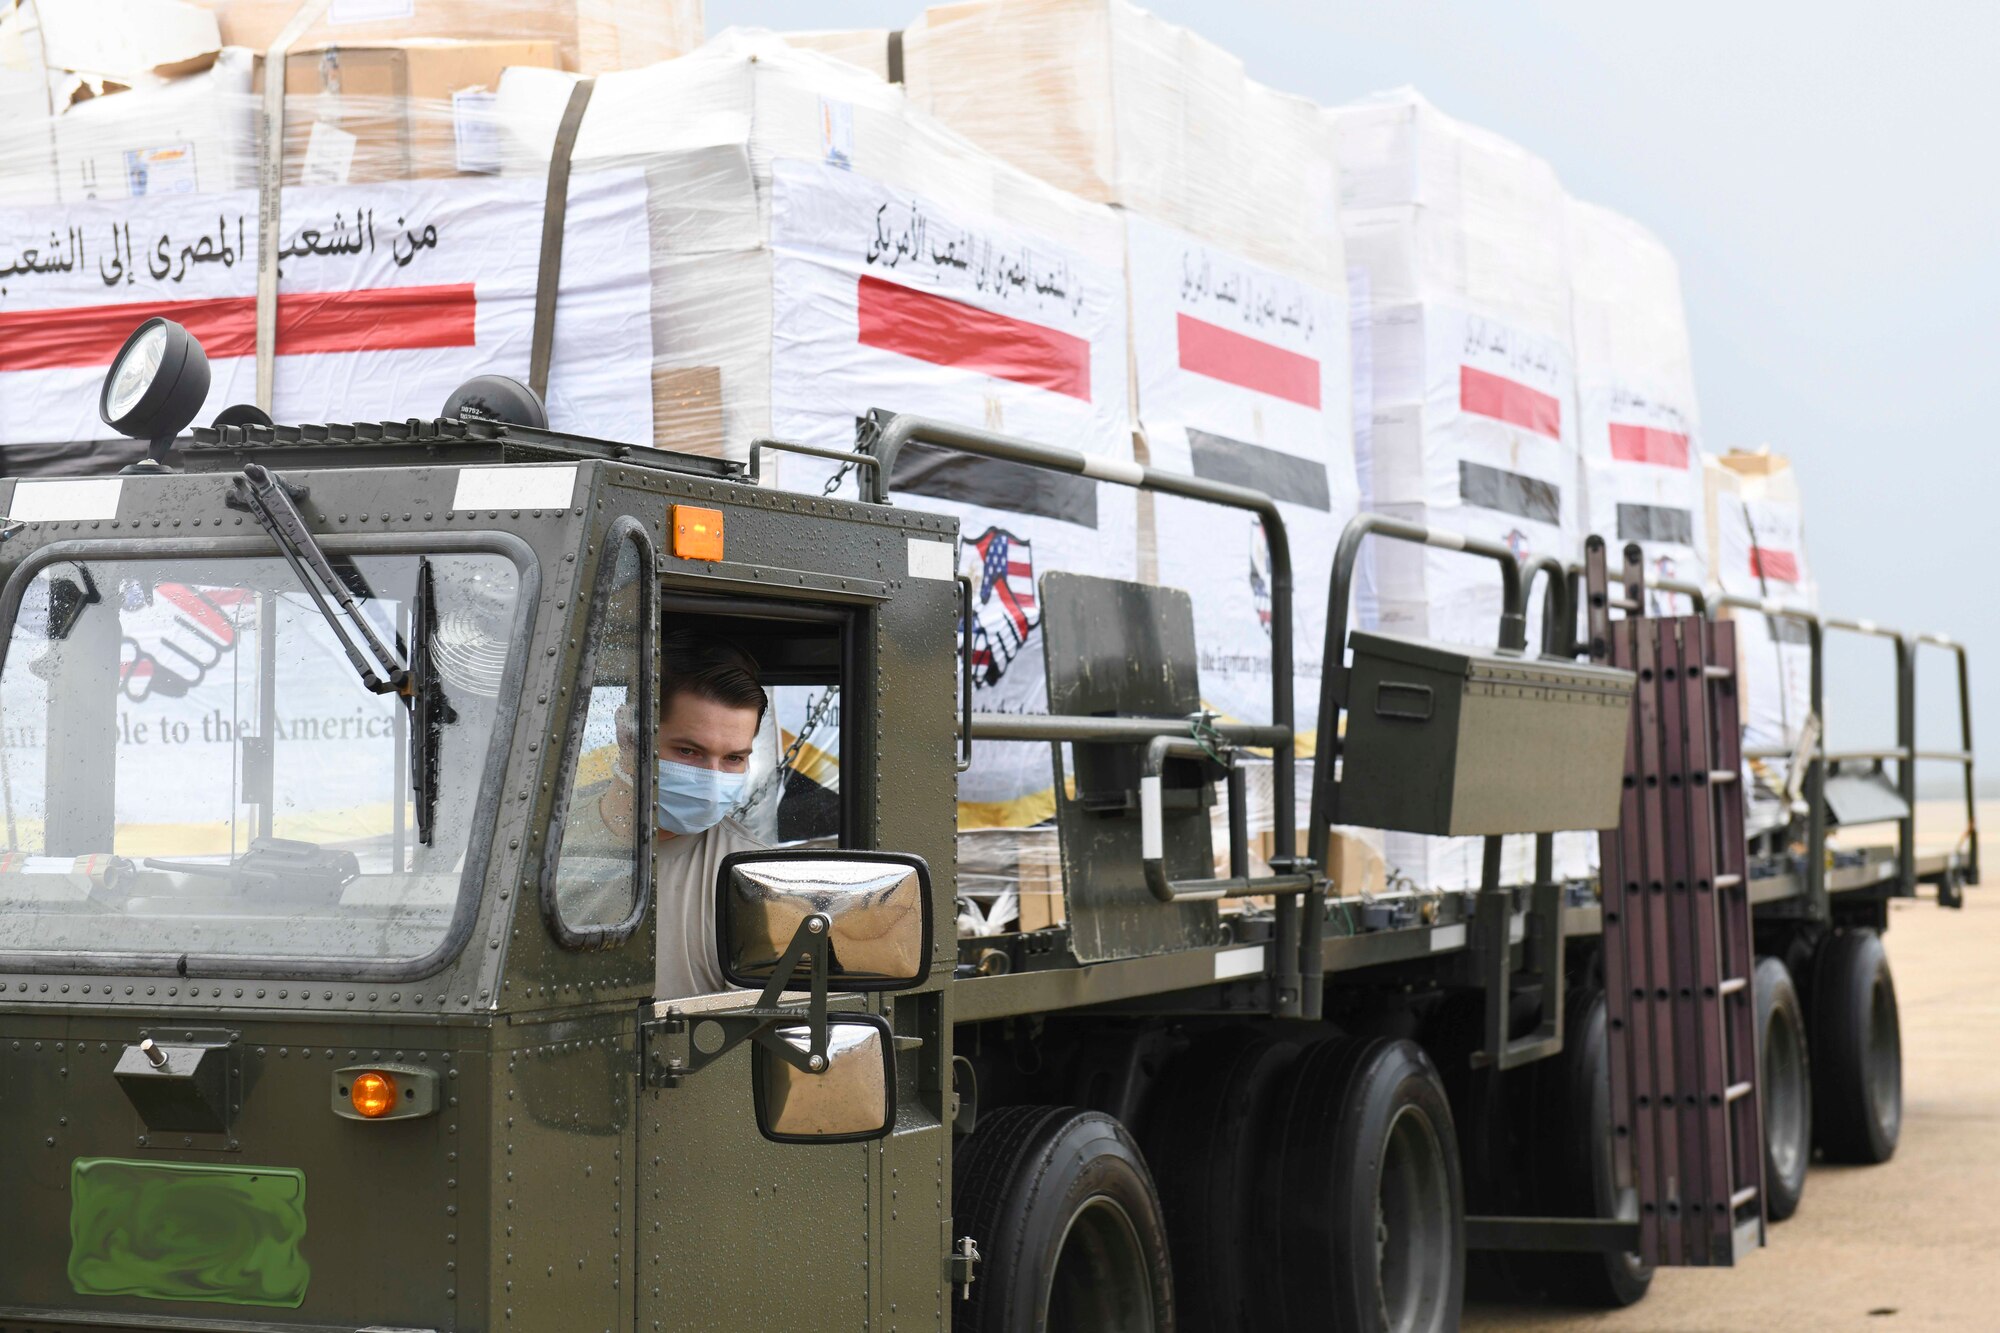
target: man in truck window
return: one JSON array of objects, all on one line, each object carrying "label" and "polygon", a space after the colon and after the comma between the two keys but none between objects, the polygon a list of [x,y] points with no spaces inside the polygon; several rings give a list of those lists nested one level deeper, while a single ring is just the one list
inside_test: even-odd
[{"label": "man in truck window", "polygon": [[[761,846],[730,813],[746,795],[746,770],[767,703],[754,659],[739,647],[721,638],[669,631],[662,643],[659,717],[655,741],[656,834],[652,866],[657,906],[656,999],[677,999],[729,989],[717,961],[715,885],[719,863],[727,854]],[[572,825],[595,814],[605,830],[618,839],[631,837],[634,790],[630,766],[638,750],[625,712],[610,781],[572,815]]]}]

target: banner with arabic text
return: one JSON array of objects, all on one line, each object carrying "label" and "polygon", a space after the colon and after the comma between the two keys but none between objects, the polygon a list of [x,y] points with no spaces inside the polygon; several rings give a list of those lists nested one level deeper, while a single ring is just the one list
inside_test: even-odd
[{"label": "banner with arabic text", "polygon": [[[435,417],[459,383],[486,372],[527,380],[545,186],[540,180],[454,179],[286,189],[283,196],[274,417],[288,423]],[[100,381],[127,334],[157,314],[182,322],[203,344],[213,367],[211,390],[198,425],[229,404],[254,400],[258,198],[253,190],[0,210],[0,445],[87,440],[109,433],[97,415]],[[652,441],[648,244],[644,178],[636,172],[579,175],[571,185],[549,397],[552,425],[595,436],[635,442]]]}]

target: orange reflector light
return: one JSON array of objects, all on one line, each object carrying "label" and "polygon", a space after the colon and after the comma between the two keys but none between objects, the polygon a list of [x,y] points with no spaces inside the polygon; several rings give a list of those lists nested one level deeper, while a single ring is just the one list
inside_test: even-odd
[{"label": "orange reflector light", "polygon": [[395,1085],[390,1077],[378,1072],[365,1072],[354,1078],[351,1085],[350,1099],[355,1110],[364,1118],[379,1118],[393,1112],[398,1099]]},{"label": "orange reflector light", "polygon": [[675,557],[714,562],[724,559],[724,538],[723,515],[719,510],[675,503],[672,507],[673,551]]}]

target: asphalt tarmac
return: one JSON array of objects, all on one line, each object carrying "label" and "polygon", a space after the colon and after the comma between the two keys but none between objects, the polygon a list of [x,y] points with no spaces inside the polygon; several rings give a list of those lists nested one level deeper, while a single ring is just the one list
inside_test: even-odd
[{"label": "asphalt tarmac", "polygon": [[[1769,1229],[1769,1244],[1733,1270],[1671,1269],[1658,1273],[1646,1300],[1617,1313],[1479,1306],[1468,1309],[1463,1327],[1478,1330],[1736,1331],[1855,1330],[1889,1333],[1899,1329],[2000,1330],[2000,865],[1989,865],[1986,887],[1969,890],[1964,911],[1942,911],[1929,897],[1893,903],[1886,941],[1898,994],[1904,1055],[1904,1119],[1898,1151],[1886,1165],[1864,1168],[1814,1165],[1798,1214]],[[1983,826],[2000,830],[2000,807],[1982,809]]]}]

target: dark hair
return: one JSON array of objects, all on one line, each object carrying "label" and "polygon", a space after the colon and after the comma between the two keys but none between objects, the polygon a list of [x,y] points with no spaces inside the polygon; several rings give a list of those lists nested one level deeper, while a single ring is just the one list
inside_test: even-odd
[{"label": "dark hair", "polygon": [[769,700],[758,681],[759,669],[754,657],[728,639],[684,630],[666,632],[662,637],[661,680],[661,711],[663,718],[676,695],[685,693],[729,707],[755,709],[760,727]]}]

